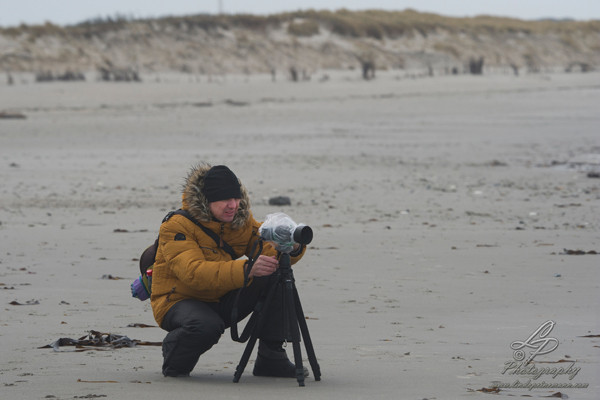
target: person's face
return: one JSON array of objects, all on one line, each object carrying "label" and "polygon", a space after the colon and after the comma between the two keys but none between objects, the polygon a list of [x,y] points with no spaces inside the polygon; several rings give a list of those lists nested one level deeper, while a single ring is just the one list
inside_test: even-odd
[{"label": "person's face", "polygon": [[209,207],[213,217],[219,221],[224,222],[232,222],[237,211],[240,203],[240,199],[232,198],[230,199],[217,201],[209,203]]}]

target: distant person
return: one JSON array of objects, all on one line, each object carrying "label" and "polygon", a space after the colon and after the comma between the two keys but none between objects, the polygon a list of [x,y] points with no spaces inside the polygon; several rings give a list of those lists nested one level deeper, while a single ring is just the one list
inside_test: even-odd
[{"label": "distant person", "polygon": [[[164,339],[162,347],[164,359],[162,369],[163,375],[172,377],[189,376],[202,354],[216,344],[226,328],[239,321],[230,320],[237,292],[243,285],[247,260],[239,257],[250,256],[255,242],[259,239],[258,230],[261,224],[254,219],[251,213],[247,192],[236,176],[228,167],[221,165],[212,167],[204,164],[191,168],[184,185],[182,207],[198,222],[218,236],[218,240],[205,233],[202,228],[183,215],[173,214],[160,227],[159,244],[153,269],[151,303],[155,319],[161,328],[169,332]],[[268,310],[272,315],[259,335],[258,353],[253,372],[256,376],[296,377],[295,366],[288,358],[283,347],[281,316],[275,306]],[[241,293],[238,305],[239,320],[250,314],[270,283],[272,275],[278,268],[277,252],[271,243],[265,242],[264,247],[249,274],[250,284]],[[295,244],[290,254],[292,264],[298,261],[305,253],[305,246]],[[235,254],[231,256],[226,250],[228,244]]]}]

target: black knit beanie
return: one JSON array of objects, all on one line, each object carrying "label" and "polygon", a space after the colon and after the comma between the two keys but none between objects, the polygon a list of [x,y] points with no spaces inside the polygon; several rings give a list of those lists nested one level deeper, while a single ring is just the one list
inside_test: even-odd
[{"label": "black knit beanie", "polygon": [[214,166],[205,174],[202,192],[209,203],[212,202],[234,198],[238,199],[241,198],[241,186],[237,177],[229,168],[223,165],[217,165],[219,166]]}]

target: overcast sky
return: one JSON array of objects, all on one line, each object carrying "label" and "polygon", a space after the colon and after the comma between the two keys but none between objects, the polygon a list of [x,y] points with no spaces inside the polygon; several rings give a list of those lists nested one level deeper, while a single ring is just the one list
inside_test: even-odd
[{"label": "overcast sky", "polygon": [[287,0],[281,1],[263,0],[37,0],[0,0],[0,27],[15,26],[21,23],[32,24],[41,24],[47,21],[60,25],[73,24],[97,17],[124,15],[130,17],[156,17],[168,15],[181,15],[205,13],[215,14],[221,10],[226,13],[272,14],[284,11],[291,11],[311,9],[327,9],[334,10],[345,8],[353,10],[366,9],[403,10],[407,8],[450,16],[473,16],[482,14],[514,17],[522,19],[557,18],[571,18],[581,20],[600,19],[600,0],[302,0]]}]

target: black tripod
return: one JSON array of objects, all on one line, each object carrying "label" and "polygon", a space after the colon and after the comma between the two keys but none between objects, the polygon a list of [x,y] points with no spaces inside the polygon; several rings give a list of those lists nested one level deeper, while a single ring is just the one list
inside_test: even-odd
[{"label": "black tripod", "polygon": [[266,299],[261,308],[257,308],[251,318],[256,318],[256,324],[252,329],[247,345],[234,374],[233,382],[238,382],[246,366],[262,328],[268,315],[269,308],[276,292],[281,289],[283,301],[282,307],[283,313],[283,330],[286,340],[292,343],[296,370],[296,376],[299,386],[304,386],[304,371],[300,343],[301,339],[300,334],[304,340],[308,359],[316,381],[320,381],[321,373],[311,341],[306,321],[294,281],[293,272],[291,268],[290,257],[289,253],[279,253],[279,265],[276,282],[272,284],[268,291]]}]

